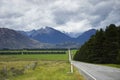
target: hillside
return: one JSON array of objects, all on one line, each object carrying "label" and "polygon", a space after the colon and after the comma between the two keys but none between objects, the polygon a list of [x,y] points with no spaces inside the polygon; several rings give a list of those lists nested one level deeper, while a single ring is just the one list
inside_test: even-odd
[{"label": "hillside", "polygon": [[83,45],[82,45],[75,55],[74,58],[74,60],[89,62],[94,63],[120,63],[120,26],[117,26],[113,24],[112,24],[108,26],[107,26],[105,30],[101,29],[97,31],[95,35],[94,35]]},{"label": "hillside", "polygon": [[87,31],[82,34],[76,38],[76,42],[78,42],[82,44],[83,44],[90,39],[90,37],[96,33],[96,30],[95,29],[91,29]]},{"label": "hillside", "polygon": [[41,48],[48,46],[47,44],[41,43],[35,40],[31,39],[30,38],[19,33],[13,30],[5,28],[0,28],[0,49],[8,48],[11,49],[15,49],[30,48],[39,48],[43,47]]},{"label": "hillside", "polygon": [[69,37],[63,33],[59,31],[49,27],[45,27],[43,30],[43,28],[38,30],[35,30],[37,31],[33,33],[29,36],[32,38],[39,41],[43,41],[42,42],[54,44],[61,43],[68,41],[72,41],[72,38]]}]

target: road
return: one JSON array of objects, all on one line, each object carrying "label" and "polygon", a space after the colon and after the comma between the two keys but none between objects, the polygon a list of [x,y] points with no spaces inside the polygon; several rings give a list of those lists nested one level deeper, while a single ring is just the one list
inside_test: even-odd
[{"label": "road", "polygon": [[87,80],[120,80],[120,69],[116,68],[109,67],[105,66],[98,65],[86,63],[76,61],[72,61],[72,64],[76,67],[77,67],[81,74],[82,73],[86,79]]}]

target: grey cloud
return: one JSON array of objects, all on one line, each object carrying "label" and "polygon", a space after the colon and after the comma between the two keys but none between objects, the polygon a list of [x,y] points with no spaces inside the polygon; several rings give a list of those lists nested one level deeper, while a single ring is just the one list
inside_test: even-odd
[{"label": "grey cloud", "polygon": [[16,20],[15,22],[12,18],[11,20],[7,19],[1,20],[0,18],[0,27],[4,27],[12,29],[18,29],[18,30],[22,28],[24,28],[25,24],[19,24]]},{"label": "grey cloud", "polygon": [[113,23],[119,25],[120,25],[120,24],[118,24],[120,21],[120,9],[113,9],[106,18],[105,20],[101,21],[100,26],[100,27],[108,25],[111,23]]},{"label": "grey cloud", "polygon": [[0,19],[5,19],[6,18],[10,19],[11,18],[16,18],[24,16],[22,15],[24,14],[16,13],[10,13],[6,14],[0,15]]},{"label": "grey cloud", "polygon": [[120,25],[119,23],[120,21],[120,9],[119,4],[120,6],[120,1],[119,0],[115,0],[115,4],[111,5],[113,6],[113,9],[111,11],[108,15],[109,16],[105,16],[107,17],[102,21],[100,23],[99,27],[107,26],[108,25],[112,23],[119,25]]},{"label": "grey cloud", "polygon": [[[113,10],[114,6],[116,6],[115,1],[113,0],[105,0],[107,1],[103,0],[99,1],[100,0],[94,0],[96,1],[90,0],[91,1],[87,0],[83,2],[83,4],[79,2],[79,9],[76,11],[75,12],[71,10],[72,11],[69,11],[63,8],[62,10],[56,9],[57,10],[53,12],[54,18],[54,22],[55,20],[56,24],[61,25],[65,24],[70,21],[72,20],[77,21],[81,21],[87,19],[89,22],[90,20],[91,25],[93,25],[93,27],[98,27],[96,26],[100,25],[100,23],[106,19]],[[70,5],[72,5],[71,3]],[[81,1],[82,3],[82,0]]]},{"label": "grey cloud", "polygon": [[54,18],[55,23],[56,21],[56,24],[62,25],[68,22],[74,17],[76,13],[71,11],[59,10],[60,11],[55,11],[53,12]]},{"label": "grey cloud", "polygon": [[[25,29],[30,30],[35,28],[36,29],[46,26],[52,26],[55,28],[59,26],[62,26],[62,28],[65,28],[61,30],[65,30],[68,24],[68,23],[73,25],[73,24],[77,23],[77,29],[81,23],[84,28],[86,26],[81,22],[84,21],[84,23],[89,23],[87,26],[94,28],[104,27],[112,23],[117,24],[119,24],[120,22],[120,9],[119,4],[120,6],[120,0],[0,0],[0,26],[14,29],[18,29],[25,30]],[[74,30],[73,33],[75,33]],[[82,32],[81,30],[80,32]],[[74,27],[75,29],[75,26]],[[67,33],[67,30],[66,31]]]},{"label": "grey cloud", "polygon": [[[112,16],[111,19],[107,19],[112,12],[113,14],[112,15],[116,14],[117,13],[119,12],[117,11],[120,11],[120,10],[115,11],[114,10],[115,6],[117,9],[120,7],[116,4],[116,1],[119,1],[117,3],[120,3],[120,1],[117,0],[100,0],[102,1],[97,1],[97,3],[93,4],[89,4],[93,6],[91,7],[90,8],[88,4],[88,7],[89,11],[84,11],[81,13],[85,14],[84,18],[87,18],[90,22],[93,27],[99,27],[97,26],[101,25],[101,23],[107,20],[108,21],[110,21],[114,23],[115,25],[113,18],[112,20]],[[114,18],[118,18],[118,16],[114,16]],[[91,3],[95,1],[91,0],[90,3],[91,1]],[[108,25],[111,24],[110,22]],[[119,21],[118,19],[117,22]]]},{"label": "grey cloud", "polygon": [[31,3],[32,4],[36,4],[34,5],[39,4],[37,5],[45,4],[52,3],[56,0],[26,0],[26,1]]}]

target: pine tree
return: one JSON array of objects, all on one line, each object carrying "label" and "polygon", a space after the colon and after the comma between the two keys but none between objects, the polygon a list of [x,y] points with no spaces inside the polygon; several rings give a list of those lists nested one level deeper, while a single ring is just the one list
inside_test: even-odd
[{"label": "pine tree", "polygon": [[116,63],[116,58],[118,54],[118,44],[117,39],[118,41],[117,36],[117,27],[113,24],[110,25],[110,26],[106,28],[105,33],[105,38],[106,36],[105,42],[105,46],[104,44],[106,52],[105,55],[106,53],[105,59],[106,57],[106,62],[108,63],[112,63],[110,62],[115,63]]},{"label": "pine tree", "polygon": [[97,31],[95,35],[94,35],[83,45],[82,45],[75,55],[74,58],[75,60],[86,61],[84,62],[99,63],[120,63],[120,26],[118,27],[117,27],[113,24],[109,25],[105,30],[104,32],[102,29],[101,29]]},{"label": "pine tree", "polygon": [[118,26],[117,30],[118,28],[118,52],[117,59],[117,63],[119,63],[120,65],[120,26]]},{"label": "pine tree", "polygon": [[104,55],[105,52],[104,47],[105,49],[104,45],[105,37],[104,32],[101,28],[100,31],[99,30],[96,34],[96,37],[94,43],[95,41],[95,46],[93,47],[95,47],[93,51],[95,52],[97,60],[96,58],[96,62],[100,63],[104,63],[105,59],[104,61],[104,57],[105,53]]}]

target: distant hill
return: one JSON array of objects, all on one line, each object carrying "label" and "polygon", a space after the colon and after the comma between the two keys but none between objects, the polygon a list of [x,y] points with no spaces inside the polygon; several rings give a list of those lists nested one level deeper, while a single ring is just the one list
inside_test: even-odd
[{"label": "distant hill", "polygon": [[96,30],[95,29],[91,29],[87,31],[82,34],[76,38],[76,42],[83,44],[90,39],[90,37],[96,33]]},{"label": "distant hill", "polygon": [[41,43],[38,41],[34,40],[30,38],[15,31],[10,29],[4,28],[0,28],[0,49],[5,49],[3,48],[7,49],[5,48],[10,49],[15,49],[30,48],[42,48],[48,46],[47,44]]}]

